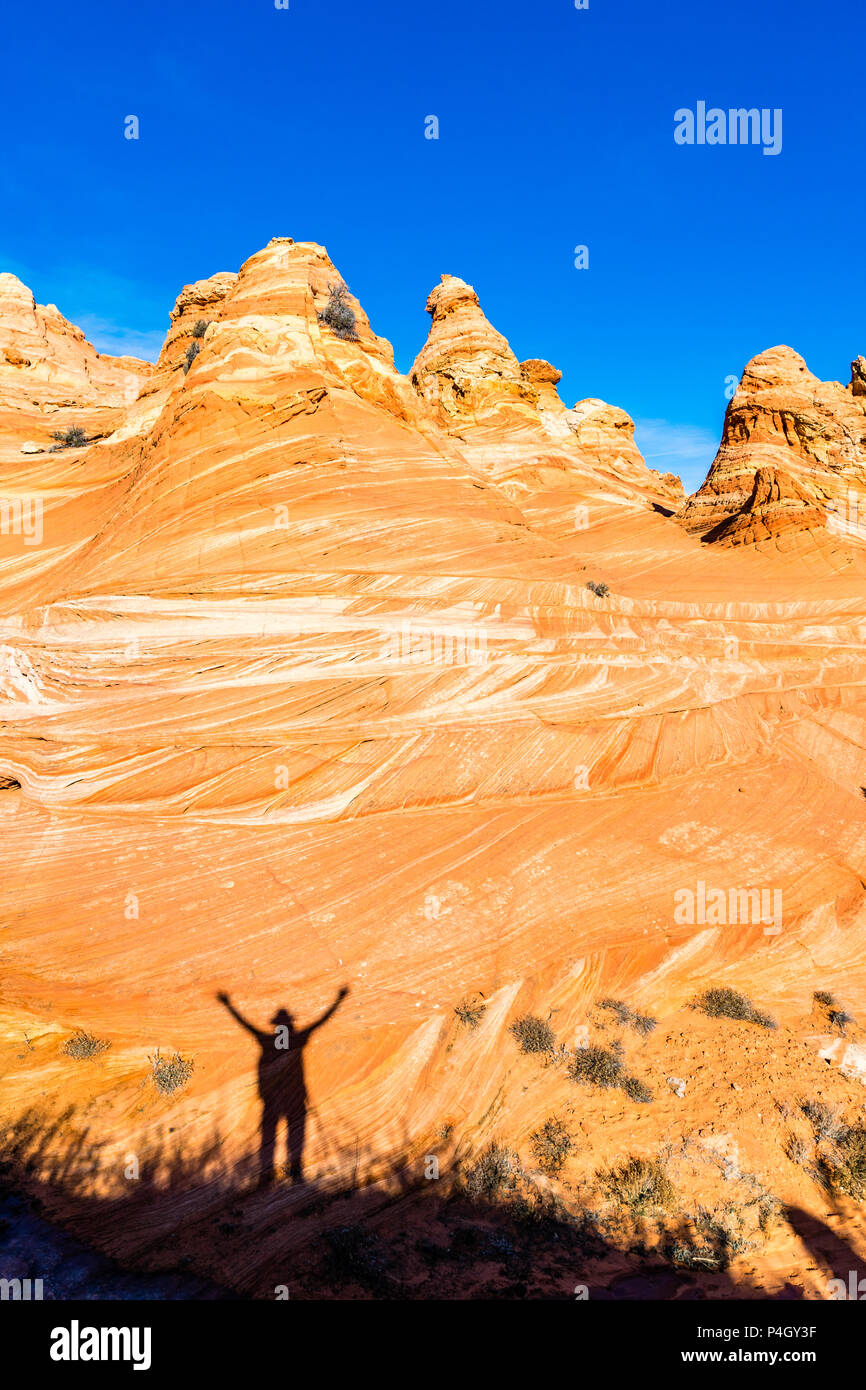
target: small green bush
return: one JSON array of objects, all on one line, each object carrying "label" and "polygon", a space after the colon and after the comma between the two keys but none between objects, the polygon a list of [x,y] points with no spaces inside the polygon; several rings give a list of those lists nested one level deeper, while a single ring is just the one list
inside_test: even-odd
[{"label": "small green bush", "polygon": [[551,1117],[529,1137],[534,1156],[540,1168],[548,1175],[555,1176],[559,1174],[569,1153],[574,1146],[572,1137],[564,1123],[555,1117]]},{"label": "small green bush", "polygon": [[79,1029],[72,1038],[68,1039],[63,1048],[65,1054],[77,1060],[90,1059],[106,1051],[110,1046],[110,1042],[98,1038],[84,1030]]},{"label": "small green bush", "polygon": [[832,1171],[834,1186],[843,1193],[861,1201],[866,1195],[866,1127],[861,1124],[853,1126],[840,1136],[837,1143],[841,1161]]},{"label": "small green bush", "polygon": [[70,426],[65,430],[53,432],[52,437],[59,443],[52,448],[52,452],[67,448],[80,448],[91,442],[83,428],[76,426]]},{"label": "small green bush", "polygon": [[180,1053],[175,1053],[170,1059],[161,1058],[158,1052],[151,1060],[153,1082],[162,1094],[171,1094],[185,1085],[192,1074],[194,1067],[193,1061],[182,1057]]},{"label": "small green bush", "polygon": [[509,1030],[518,1042],[522,1053],[551,1053],[555,1047],[556,1039],[550,1023],[535,1016],[525,1016],[512,1024]]},{"label": "small green bush", "polygon": [[608,1197],[638,1213],[651,1208],[663,1208],[671,1205],[675,1195],[674,1189],[660,1161],[643,1158],[630,1158],[618,1165],[597,1175]]},{"label": "small green bush", "polygon": [[609,595],[609,586],[605,583],[593,581],[588,581],[585,587],[595,595],[601,598]]},{"label": "small green bush", "polygon": [[517,1155],[495,1141],[482,1153],[477,1162],[468,1168],[463,1175],[462,1184],[468,1195],[492,1200],[505,1189],[513,1189],[522,1173],[521,1167]]},{"label": "small green bush", "polygon": [[329,287],[329,296],[325,309],[318,314],[319,321],[332,328],[338,338],[355,342],[359,338],[356,329],[356,316],[351,306],[347,301],[348,289],[344,282]]},{"label": "small green bush", "polygon": [[657,1020],[647,1015],[642,1015],[633,1010],[623,1002],[610,998],[599,1001],[599,1007],[613,1013],[616,1017],[618,1022],[633,1029],[643,1036],[647,1035],[657,1027]]},{"label": "small green bush", "polygon": [[202,319],[198,319],[192,331],[194,339],[198,339],[203,338],[210,324],[210,321]]},{"label": "small green bush", "polygon": [[842,1033],[846,1032],[847,1025],[855,1021],[852,1015],[843,1010],[837,1009],[831,1009],[828,1014],[828,1020],[834,1026],[839,1028]]},{"label": "small green bush", "polygon": [[665,1245],[663,1252],[667,1259],[677,1267],[713,1271],[721,1271],[726,1269],[730,1262],[730,1256],[723,1247],[707,1244],[693,1245],[683,1241],[674,1241]]},{"label": "small green bush", "polygon": [[825,1139],[834,1142],[847,1132],[847,1125],[840,1115],[837,1107],[821,1101],[807,1101],[801,1104],[802,1112],[811,1125],[816,1138]]},{"label": "small green bush", "polygon": [[486,1003],[469,1003],[464,1000],[457,1005],[454,1011],[461,1023],[470,1030],[477,1028],[487,1008]]},{"label": "small green bush", "polygon": [[568,1067],[568,1076],[573,1081],[605,1088],[621,1087],[625,1079],[620,1044],[615,1044],[610,1050],[595,1045],[576,1050],[571,1057]]},{"label": "small green bush", "polygon": [[804,1166],[809,1158],[809,1146],[803,1138],[793,1133],[788,1136],[784,1146],[786,1157],[793,1163],[799,1166]]},{"label": "small green bush", "polygon": [[184,374],[188,373],[194,361],[201,351],[200,345],[198,341],[193,341],[188,347],[185,356]]},{"label": "small green bush", "polygon": [[622,1084],[622,1088],[631,1100],[641,1103],[648,1103],[652,1101],[653,1097],[651,1090],[646,1085],[646,1084],[634,1076],[627,1076]]},{"label": "small green bush", "polygon": [[707,990],[695,1001],[693,1007],[713,1018],[723,1017],[735,1020],[755,1023],[765,1028],[774,1029],[777,1025],[769,1016],[757,1010],[747,996],[728,987],[715,987]]},{"label": "small green bush", "polygon": [[845,1010],[839,1007],[833,994],[825,991],[814,991],[813,998],[816,1003],[826,1010],[828,1022],[833,1026],[838,1028],[844,1034],[848,1025],[855,1022],[855,1018]]}]

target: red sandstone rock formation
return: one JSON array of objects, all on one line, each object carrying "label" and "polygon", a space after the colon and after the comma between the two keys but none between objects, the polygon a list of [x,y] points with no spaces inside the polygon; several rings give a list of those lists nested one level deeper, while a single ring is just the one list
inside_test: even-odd
[{"label": "red sandstone rock formation", "polygon": [[97,353],[79,328],[68,322],[54,305],[37,305],[30,290],[10,273],[0,274],[0,446],[6,455],[17,440],[29,431],[35,446],[51,447],[52,431],[77,423],[106,426],[115,417],[111,413],[133,402],[151,370],[150,364],[129,357],[115,358]]},{"label": "red sandstone rock formation", "polygon": [[[389,1195],[437,1155],[444,1185],[493,1139],[518,1151],[537,1193],[598,1209],[621,1243],[597,1277],[620,1272],[635,1233],[598,1184],[597,1171],[625,1156],[668,1156],[677,1196],[673,1225],[742,1207],[749,1226],[732,1268],[747,1288],[821,1287],[790,1229],[758,1228],[769,1197],[826,1218],[829,1199],[809,1175],[816,1143],[798,1106],[805,1096],[857,1116],[863,1106],[863,1029],[849,1022],[844,1038],[811,994],[830,989],[857,1019],[866,1007],[864,565],[819,554],[809,570],[760,545],[702,545],[706,531],[730,526],[729,540],[776,536],[788,510],[813,526],[816,489],[859,479],[859,390],[815,384],[787,351],[755,359],[728,414],[725,445],[683,528],[667,517],[677,487],[642,464],[627,415],[593,400],[566,410],[549,363],[518,362],[465,283],[447,276],[431,296],[432,333],[406,378],[354,299],[355,332],[339,337],[325,313],[338,273],[321,246],[279,238],[243,265],[183,290],[158,365],[122,412],[112,433],[83,452],[47,454],[27,463],[46,498],[42,544],[9,533],[0,579],[0,814],[4,837],[0,1118],[35,1191],[114,1255],[156,1263],[171,1249],[209,1276],[269,1298],[330,1224],[354,1220],[353,1199],[411,1229],[406,1203],[388,1217]],[[300,1030],[328,1015],[304,1046],[307,1188],[286,1182],[255,1190],[263,1121],[261,1035],[288,1009]],[[565,1052],[618,1039],[652,1102],[570,1081],[565,1061],[520,1052],[510,1026],[526,1014],[548,1019]],[[690,1010],[695,994],[712,985],[744,990],[780,1023],[775,1031]],[[709,890],[781,894],[780,925],[705,911]],[[550,1115],[563,1118],[576,1141],[559,1179],[541,1174],[531,1136]],[[182,1087],[166,1095],[153,1082],[156,1050],[195,1062]],[[659,1018],[648,1036],[626,1030],[598,1003],[610,995]],[[863,1242],[856,1201],[839,1195],[832,1210],[854,1246]],[[89,1061],[63,1051],[76,1027],[111,1045]],[[474,1029],[454,1012],[469,999],[481,1010]],[[6,453],[0,494],[22,473]],[[789,1157],[792,1131],[810,1156],[800,1165]],[[64,365],[40,359],[49,385]],[[732,1291],[711,1273],[704,1292]]]},{"label": "red sandstone rock formation", "polygon": [[803,359],[787,347],[776,347],[758,355],[748,365],[728,407],[721,446],[704,484],[679,512],[681,522],[690,533],[720,544],[785,543],[795,536],[837,544],[841,540],[861,545],[866,539],[861,513],[866,517],[866,402],[863,395],[862,357],[852,363],[852,381],[848,389],[835,382],[822,382],[809,371]]}]

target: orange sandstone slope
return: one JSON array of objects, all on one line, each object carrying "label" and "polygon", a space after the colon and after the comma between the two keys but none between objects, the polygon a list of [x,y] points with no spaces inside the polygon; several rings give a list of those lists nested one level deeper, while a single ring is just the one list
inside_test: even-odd
[{"label": "orange sandstone slope", "polygon": [[[431,335],[406,378],[351,296],[356,329],[343,338],[326,321],[337,273],[321,246],[279,238],[244,264],[182,291],[160,359],[104,436],[83,451],[39,455],[28,485],[45,497],[43,544],[4,534],[0,814],[7,848],[0,941],[0,1108],[15,1159],[53,1208],[121,1258],[157,1263],[173,1255],[247,1291],[266,1294],[290,1245],[297,1259],[330,1213],[325,1197],[368,1185],[387,1233],[387,1172],[424,1180],[425,1155],[437,1154],[444,1186],[493,1139],[518,1151],[533,1191],[594,1212],[609,1230],[607,1277],[623,1269],[630,1219],[596,1174],[625,1155],[665,1161],[677,1196],[665,1219],[696,1224],[700,1209],[750,1211],[732,1268],[741,1287],[821,1289],[823,1253],[804,1271],[802,1230],[771,1215],[784,1208],[862,1248],[858,1203],[814,1179],[834,1169],[798,1109],[802,1099],[837,1105],[850,1122],[862,1113],[866,1052],[857,1023],[838,1024],[811,994],[831,990],[854,1017],[866,1007],[866,731],[863,574],[859,550],[704,545],[698,493],[681,514],[677,481],[651,473],[636,450],[628,417],[597,400],[564,407],[549,363],[517,361],[464,282],[446,276],[430,297]],[[216,997],[222,992],[263,1032],[284,1008],[304,1027],[330,1006],[344,982],[351,991],[304,1048],[305,1187],[285,1180],[255,1191],[261,1114],[257,1044]],[[653,1103],[568,1079],[571,1055],[618,1038]],[[687,1005],[710,985],[742,989],[779,1021],[778,1031],[693,1012]],[[540,1173],[531,1134],[555,1114],[575,1140],[558,1178]],[[705,904],[712,889],[767,894],[779,919],[734,921]],[[563,1054],[523,1055],[509,1027],[527,1013],[549,1019]],[[598,1002],[608,995],[660,1019],[650,1037],[622,1030]],[[773,464],[807,488],[797,430],[772,440]],[[153,1082],[155,1055],[193,1060],[193,1072],[168,1096]],[[729,500],[767,463],[739,445]],[[88,1060],[63,1051],[77,1028],[111,1045]],[[3,494],[22,484],[19,463],[4,454]],[[831,464],[842,480],[857,461],[833,444]],[[479,1007],[470,1028],[454,1012],[462,1002]],[[240,1202],[239,1226],[213,1215]]]}]

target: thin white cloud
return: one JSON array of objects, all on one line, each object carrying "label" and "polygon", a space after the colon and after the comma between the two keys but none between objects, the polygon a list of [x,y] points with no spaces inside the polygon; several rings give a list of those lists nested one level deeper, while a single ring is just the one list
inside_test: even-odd
[{"label": "thin white cloud", "polygon": [[161,330],[145,331],[131,329],[96,315],[85,314],[79,317],[78,325],[99,352],[114,356],[133,356],[155,363],[166,335]]},{"label": "thin white cloud", "polygon": [[635,420],[635,440],[649,467],[660,471],[678,474],[682,479],[687,493],[695,491],[703,481],[718,449],[719,440],[712,432],[699,426],[680,424],[663,419],[648,418]]}]

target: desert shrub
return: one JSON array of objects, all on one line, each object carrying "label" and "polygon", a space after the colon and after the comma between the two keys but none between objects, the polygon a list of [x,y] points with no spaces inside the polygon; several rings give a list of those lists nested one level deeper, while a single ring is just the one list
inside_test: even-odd
[{"label": "desert shrub", "polygon": [[633,1010],[622,1001],[607,998],[599,1001],[599,1007],[613,1013],[621,1024],[632,1028],[643,1036],[647,1035],[657,1027],[657,1020],[649,1016],[640,1014]]},{"label": "desert shrub", "polygon": [[809,1146],[803,1138],[795,1134],[790,1134],[785,1142],[784,1149],[787,1158],[792,1162],[800,1166],[805,1165],[809,1158]]},{"label": "desert shrub", "polygon": [[695,1227],[707,1238],[713,1248],[728,1255],[739,1254],[751,1248],[750,1242],[743,1233],[744,1220],[742,1211],[735,1203],[729,1203],[719,1212],[710,1212],[699,1206],[694,1218]]},{"label": "desert shrub", "polygon": [[487,1008],[486,1003],[470,1003],[464,1000],[457,1005],[454,1011],[459,1021],[466,1027],[471,1030],[475,1029],[480,1022]]},{"label": "desert shrub", "polygon": [[622,1088],[629,1098],[640,1103],[648,1103],[652,1101],[653,1097],[651,1091],[646,1084],[634,1076],[627,1076],[622,1083]]},{"label": "desert shrub", "polygon": [[194,340],[203,338],[211,321],[200,319],[195,324],[192,331]]},{"label": "desert shrub", "polygon": [[828,1014],[828,1019],[831,1024],[839,1028],[841,1032],[845,1032],[848,1024],[853,1023],[855,1018],[844,1010],[836,1009],[831,1009]]},{"label": "desert shrub", "polygon": [[681,1241],[672,1241],[664,1246],[663,1251],[666,1258],[675,1266],[683,1268],[721,1271],[726,1269],[730,1262],[730,1255],[722,1244],[711,1244],[694,1245]]},{"label": "desert shrub", "polygon": [[607,597],[610,591],[609,586],[605,583],[593,581],[588,581],[585,587],[598,597]]},{"label": "desert shrub", "polygon": [[817,1138],[834,1142],[847,1132],[847,1125],[840,1115],[837,1107],[821,1101],[806,1101],[801,1106],[802,1112],[809,1122]]},{"label": "desert shrub", "polygon": [[194,361],[201,351],[200,345],[198,341],[193,341],[188,347],[185,356],[184,374],[188,373]]},{"label": "desert shrub", "polygon": [[154,1083],[162,1094],[171,1094],[186,1084],[195,1068],[192,1060],[183,1058],[180,1053],[175,1053],[171,1058],[165,1059],[158,1053],[151,1059],[152,1075]]},{"label": "desert shrub", "polygon": [[604,1191],[611,1200],[628,1207],[635,1212],[641,1212],[649,1208],[668,1207],[674,1200],[674,1189],[660,1161],[633,1157],[612,1168],[597,1174]]},{"label": "desert shrub", "polygon": [[65,1054],[77,1060],[89,1059],[106,1051],[110,1046],[110,1042],[98,1038],[84,1030],[79,1029],[72,1038],[68,1039],[63,1048]]},{"label": "desert shrub", "polygon": [[834,995],[826,991],[814,991],[813,1000],[820,1006],[826,1010],[828,1021],[832,1026],[838,1027],[843,1034],[846,1030],[847,1026],[855,1021],[852,1015],[838,1006]]},{"label": "desert shrub", "polygon": [[380,1289],[386,1281],[387,1259],[378,1238],[358,1225],[349,1225],[332,1229],[324,1234],[328,1249],[324,1263],[324,1270],[328,1278],[338,1289],[345,1284],[355,1283],[374,1290]]},{"label": "desert shrub", "polygon": [[535,1016],[525,1016],[512,1024],[509,1030],[516,1039],[523,1053],[552,1053],[556,1041],[555,1035],[549,1023]]},{"label": "desert shrub", "polygon": [[517,1155],[494,1141],[480,1156],[476,1162],[466,1169],[462,1177],[462,1185],[470,1197],[493,1199],[504,1190],[514,1188],[522,1170]]},{"label": "desert shrub", "polygon": [[347,301],[348,289],[344,282],[329,287],[329,296],[325,309],[318,314],[319,321],[332,328],[338,337],[345,340],[356,341],[358,337],[356,329],[356,317],[353,309]]},{"label": "desert shrub", "polygon": [[64,430],[53,432],[52,436],[58,443],[52,448],[52,452],[59,449],[83,447],[90,442],[83,428],[76,426],[71,426]]},{"label": "desert shrub", "polygon": [[551,1177],[559,1174],[569,1153],[573,1147],[573,1139],[565,1124],[556,1117],[550,1117],[529,1137],[535,1159],[541,1169]]},{"label": "desert shrub", "polygon": [[841,1161],[832,1168],[833,1185],[841,1192],[857,1199],[862,1199],[866,1194],[866,1125],[855,1125],[845,1131],[838,1139],[837,1146]]},{"label": "desert shrub", "polygon": [[617,1043],[609,1050],[595,1045],[574,1051],[568,1066],[568,1075],[571,1080],[604,1088],[610,1088],[622,1085],[624,1080],[621,1048]]},{"label": "desert shrub", "polygon": [[723,1017],[741,1021],[751,1022],[766,1028],[776,1028],[776,1024],[769,1016],[757,1010],[747,996],[728,987],[715,987],[707,990],[694,1002],[693,1007],[713,1018]]}]

